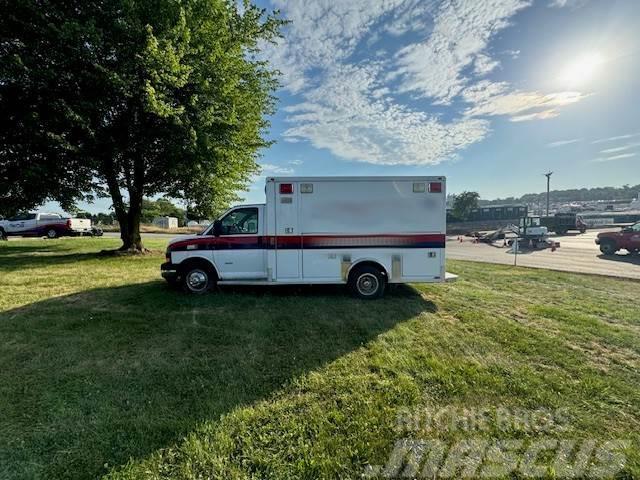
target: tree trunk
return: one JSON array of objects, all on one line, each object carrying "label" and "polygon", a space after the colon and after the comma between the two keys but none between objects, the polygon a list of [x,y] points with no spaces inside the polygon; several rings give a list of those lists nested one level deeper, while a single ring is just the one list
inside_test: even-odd
[{"label": "tree trunk", "polygon": [[112,158],[108,156],[103,160],[104,173],[109,191],[113,201],[113,205],[119,225],[121,239],[123,243],[119,250],[134,253],[140,253],[146,251],[143,245],[140,233],[140,227],[142,204],[143,197],[142,192],[141,179],[144,173],[139,171],[142,164],[141,162],[136,162],[138,183],[135,189],[129,189],[130,202],[128,210],[127,209],[117,179],[117,175],[114,166]]},{"label": "tree trunk", "polygon": [[140,232],[140,227],[142,203],[142,198],[131,198],[128,212],[123,212],[123,220],[119,218],[121,238],[123,244],[120,248],[121,251],[128,251],[134,253],[138,253],[146,251],[143,245]]}]

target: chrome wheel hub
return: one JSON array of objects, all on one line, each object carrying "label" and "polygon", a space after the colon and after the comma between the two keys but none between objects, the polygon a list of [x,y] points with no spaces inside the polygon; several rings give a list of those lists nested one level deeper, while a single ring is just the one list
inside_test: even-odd
[{"label": "chrome wheel hub", "polygon": [[365,273],[358,278],[357,283],[357,288],[359,292],[363,295],[372,295],[378,290],[379,282],[376,276],[369,273]]},{"label": "chrome wheel hub", "polygon": [[203,290],[206,288],[208,281],[208,276],[204,271],[200,270],[192,270],[187,276],[187,283],[190,290],[198,292]]}]

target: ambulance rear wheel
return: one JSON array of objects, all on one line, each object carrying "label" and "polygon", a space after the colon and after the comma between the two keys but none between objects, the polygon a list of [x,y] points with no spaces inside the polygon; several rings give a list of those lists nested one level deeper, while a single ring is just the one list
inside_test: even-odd
[{"label": "ambulance rear wheel", "polygon": [[383,296],[386,284],[386,277],[378,268],[368,265],[360,267],[356,267],[349,277],[348,285],[352,293],[357,297],[363,299],[376,299]]}]

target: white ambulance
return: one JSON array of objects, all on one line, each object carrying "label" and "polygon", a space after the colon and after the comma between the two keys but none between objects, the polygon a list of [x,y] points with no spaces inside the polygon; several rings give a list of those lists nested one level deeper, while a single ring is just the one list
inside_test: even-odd
[{"label": "white ambulance", "polygon": [[432,283],[453,280],[455,276],[445,273],[446,179],[441,176],[425,177],[271,177],[266,180],[266,203],[231,208],[199,235],[173,239],[166,250],[166,261],[161,268],[162,276],[171,283],[180,283],[187,292],[204,293],[214,285],[348,284],[356,296],[367,299],[380,298],[389,283]]}]

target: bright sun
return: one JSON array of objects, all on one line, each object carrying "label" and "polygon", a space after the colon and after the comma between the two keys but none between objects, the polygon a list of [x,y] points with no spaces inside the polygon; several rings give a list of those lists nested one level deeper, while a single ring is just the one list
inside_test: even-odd
[{"label": "bright sun", "polygon": [[604,60],[600,53],[592,52],[583,55],[569,62],[562,71],[559,77],[560,81],[567,86],[576,86],[584,83],[592,79],[599,69]]}]

